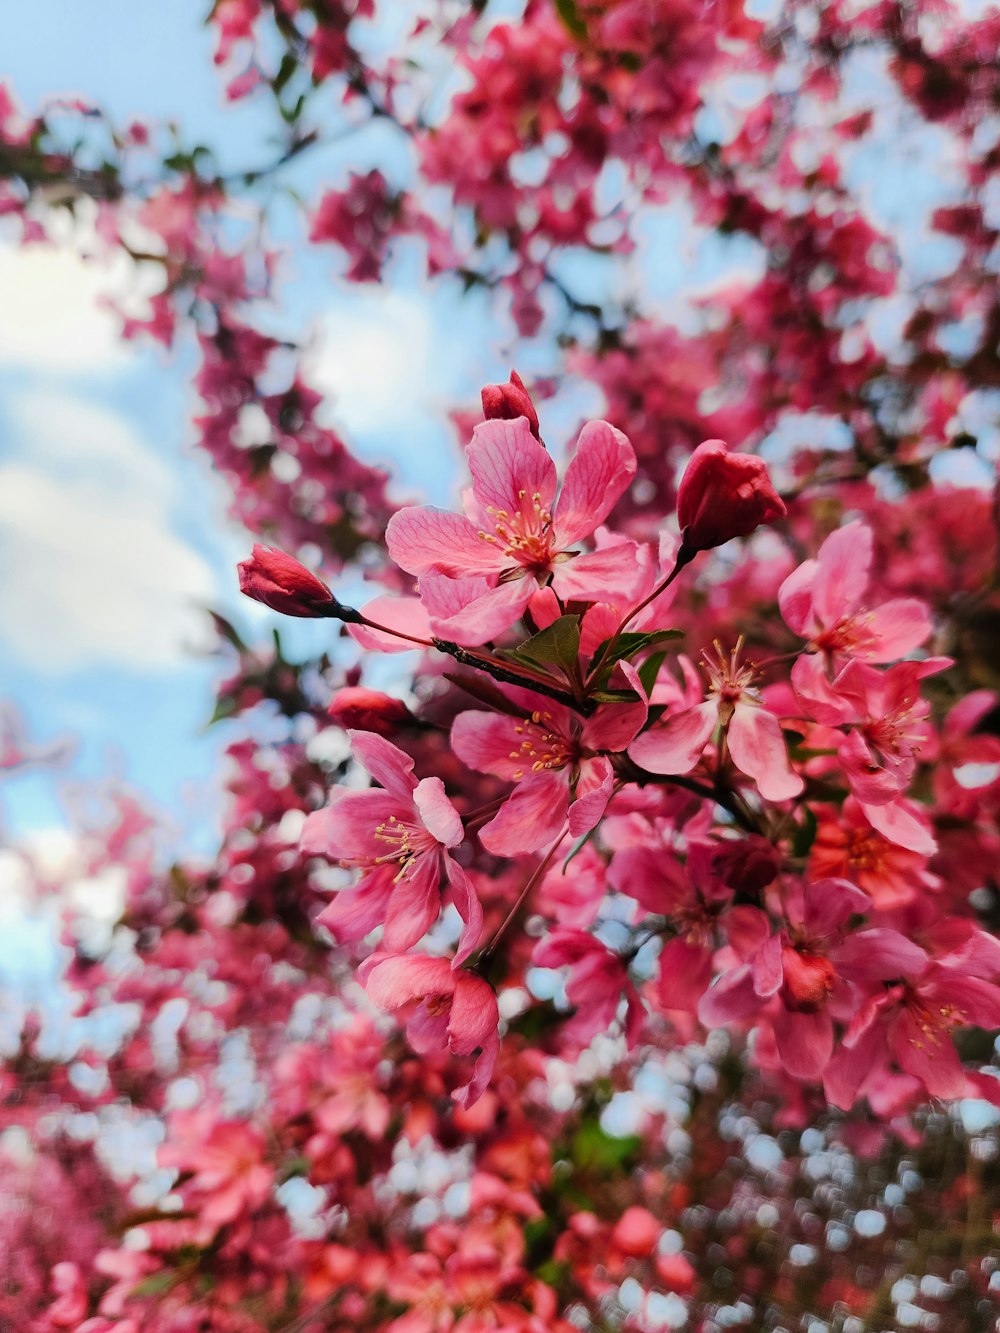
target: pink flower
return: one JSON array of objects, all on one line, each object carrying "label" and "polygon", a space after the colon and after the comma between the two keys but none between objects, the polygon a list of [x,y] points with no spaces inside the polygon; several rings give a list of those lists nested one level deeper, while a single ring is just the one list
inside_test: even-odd
[{"label": "pink flower", "polygon": [[442,589],[431,612],[440,633],[465,643],[482,643],[517,621],[539,588],[550,585],[563,600],[615,599],[629,590],[637,572],[625,546],[583,554],[573,548],[603,521],[636,472],[635,454],[627,438],[605,422],[591,422],[583,428],[557,501],[556,468],[544,447],[534,437],[528,418],[490,420],[477,427],[467,451],[473,481],[469,517],[429,508],[403,508],[391,518],[385,535],[391,556],[402,569],[420,577],[423,598],[431,575],[456,583],[453,602],[441,605]]},{"label": "pink flower", "polygon": [[724,728],[731,758],[737,768],[755,781],[763,799],[775,801],[790,799],[803,791],[803,780],[791,768],[778,718],[764,707],[757,692],[751,688],[755,669],[739,662],[740,644],[727,659],[717,647],[717,660],[706,659],[712,698],[671,715],[635,739],[628,748],[629,757],[648,772],[662,774],[686,774],[696,767],[717,726]]},{"label": "pink flower", "polygon": [[903,981],[869,998],[852,1019],[839,1050],[825,1070],[824,1085],[828,1101],[846,1111],[880,1079],[890,1059],[919,1081],[931,1096],[951,1099],[963,1096],[967,1078],[949,1035],[957,1027],[973,1025],[991,1030],[1000,1027],[1000,989],[994,983],[932,963],[916,981]]},{"label": "pink flower", "polygon": [[629,978],[626,963],[590,933],[561,927],[549,933],[535,948],[532,960],[535,966],[546,968],[570,967],[570,977],[566,986],[566,995],[576,1012],[563,1029],[566,1038],[585,1046],[596,1034],[607,1030],[613,1021],[623,994],[626,1000],[625,1035],[630,1049],[636,1044],[645,1018],[645,1009],[635,987]]},{"label": "pink flower", "polygon": [[929,705],[920,695],[920,680],[951,665],[951,658],[933,658],[922,661],[905,661],[881,671],[856,660],[849,661],[832,682],[827,682],[817,658],[799,657],[792,670],[792,681],[797,698],[809,716],[822,724],[850,726],[849,733],[839,746],[839,757],[854,795],[864,807],[881,805],[896,800],[907,788],[915,769],[918,755],[929,735]]},{"label": "pink flower", "polygon": [[481,396],[484,415],[487,420],[497,419],[514,420],[519,417],[523,417],[528,421],[531,431],[535,438],[540,440],[538,416],[530,396],[523,382],[517,372],[512,370],[507,384],[487,385],[482,390]]},{"label": "pink flower", "polygon": [[449,965],[445,959],[422,956],[389,956],[377,952],[363,963],[358,973],[373,1004],[389,1012],[413,1006],[407,1021],[407,1037],[418,1055],[447,1050],[456,1055],[467,1056],[480,1049],[471,1081],[452,1094],[466,1109],[477,1101],[488,1086],[499,1051],[499,1013],[495,994],[490,986],[478,977]]},{"label": "pink flower", "polygon": [[677,515],[682,537],[682,555],[689,559],[697,552],[721,545],[733,538],[749,535],[760,525],[785,517],[786,507],[772,486],[765,463],[754,456],[730,452],[723,440],[709,440],[700,444],[692,454],[679,485],[677,499]]},{"label": "pink flower", "polygon": [[525,710],[522,716],[473,710],[460,713],[452,725],[451,748],[469,767],[517,783],[516,788],[496,816],[479,830],[482,846],[499,855],[519,855],[548,846],[567,829],[576,838],[594,828],[606,810],[613,789],[614,771],[606,752],[622,751],[648,716],[644,694],[635,671],[627,662],[621,668],[639,696],[635,703],[601,705],[585,722],[568,708],[525,690],[509,690],[511,701]]},{"label": "pink flower", "polygon": [[268,1197],[274,1180],[274,1169],[264,1161],[266,1146],[263,1136],[257,1128],[243,1121],[212,1121],[206,1113],[194,1112],[189,1115],[175,1117],[175,1126],[184,1126],[189,1132],[178,1141],[170,1141],[159,1150],[160,1165],[177,1167],[192,1176],[187,1187],[198,1198],[198,1222],[211,1232],[260,1207]]},{"label": "pink flower", "polygon": [[864,605],[872,559],[873,534],[868,526],[856,520],[831,534],[823,543],[815,560],[807,560],[785,579],[778,592],[779,605],[785,621],[793,631],[809,639],[809,648],[830,658],[839,654],[881,664],[903,658],[926,640],[932,629],[928,608],[923,602],[909,598],[895,598],[870,611]]},{"label": "pink flower", "polygon": [[[454,963],[456,967],[477,945],[482,925],[482,908],[466,873],[448,853],[464,839],[461,820],[438,777],[415,779],[413,759],[383,738],[368,732],[351,732],[352,752],[382,787],[361,791],[334,788],[329,806],[308,816],[300,842],[307,855],[322,855],[365,870],[352,907],[377,902],[376,912],[386,910],[383,945],[393,952],[404,952],[424,935],[440,912],[442,878],[465,924]],[[342,917],[335,903],[317,918],[335,929]]]},{"label": "pink flower", "polygon": [[238,565],[240,589],[243,594],[283,614],[302,618],[335,617],[339,612],[339,605],[328,587],[297,560],[282,551],[257,543],[253,548],[252,556]]},{"label": "pink flower", "polygon": [[698,1015],[707,1026],[750,1016],[774,996],[781,1003],[772,1023],[781,1064],[794,1078],[817,1079],[829,1061],[834,1047],[833,1007],[853,1008],[845,981],[872,982],[919,974],[926,967],[927,953],[897,931],[878,927],[847,932],[849,918],[868,910],[870,903],[865,893],[847,881],[830,879],[807,884],[788,902],[786,928],[771,935],[764,914],[746,908],[739,938],[734,942],[747,960],[724,975],[698,1005]]}]

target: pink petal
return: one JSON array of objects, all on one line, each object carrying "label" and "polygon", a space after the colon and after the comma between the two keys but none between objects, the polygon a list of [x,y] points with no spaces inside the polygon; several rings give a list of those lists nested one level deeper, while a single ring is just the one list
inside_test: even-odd
[{"label": "pink petal", "polygon": [[513,856],[535,851],[548,846],[565,832],[569,799],[569,791],[565,773],[543,772],[525,779],[503,805],[498,813],[480,832],[480,843],[489,851],[500,856]]},{"label": "pink petal", "polygon": [[742,964],[721,977],[717,983],[703,995],[697,1007],[698,1018],[707,1027],[715,1027],[727,1022],[744,1018],[758,1011],[762,1005],[762,1000],[755,991],[752,967],[748,964]]},{"label": "pink petal", "polygon": [[[361,612],[374,622],[415,638],[429,639],[431,635],[430,618],[418,598],[381,596],[366,603]],[[390,652],[419,651],[420,646],[389,633],[385,633],[364,625],[352,624],[346,627],[351,637],[363,647],[371,651]]]},{"label": "pink petal", "polygon": [[409,802],[418,782],[413,775],[414,759],[383,737],[373,732],[348,730],[353,755],[382,787]]},{"label": "pink petal", "polygon": [[452,961],[452,968],[458,968],[478,945],[482,934],[484,916],[482,906],[471,880],[463,868],[448,856],[444,862],[450,888],[450,896],[464,924],[458,943],[457,951]]},{"label": "pink petal", "polygon": [[478,1101],[489,1085],[498,1056],[500,1044],[498,1035],[494,1034],[486,1039],[482,1051],[475,1064],[473,1076],[469,1083],[455,1090],[451,1095],[466,1110]]},{"label": "pink petal", "polygon": [[833,1022],[825,1008],[814,1012],[794,1012],[783,1009],[773,1024],[779,1057],[785,1070],[794,1078],[809,1081],[817,1080],[830,1061],[833,1049]]},{"label": "pink petal", "polygon": [[493,419],[475,427],[472,440],[466,450],[476,499],[483,508],[505,513],[512,519],[519,513],[535,525],[539,510],[551,511],[556,489],[556,468],[546,449],[533,437],[528,420],[522,417],[511,420]]},{"label": "pink petal", "polygon": [[778,602],[781,613],[787,625],[798,635],[808,638],[813,634],[812,595],[812,584],[819,567],[816,560],[807,560],[790,574],[781,585],[778,592]]},{"label": "pink petal", "polygon": [[691,943],[682,937],[666,942],[661,955],[657,994],[661,1008],[668,1010],[680,1010],[695,1014],[702,995],[706,992],[711,979],[712,965],[712,952],[701,945]]},{"label": "pink petal", "polygon": [[928,957],[925,951],[899,932],[888,928],[870,928],[852,933],[830,953],[839,973],[852,980],[865,982],[890,980],[895,978],[919,976],[927,967]]},{"label": "pink petal", "polygon": [[900,846],[924,856],[933,855],[937,850],[937,843],[925,825],[898,800],[887,804],[860,806],[869,823],[888,840]]},{"label": "pink petal", "polygon": [[636,474],[636,458],[632,445],[624,434],[603,420],[586,423],[580,434],[575,453],[568,466],[555,511],[553,525],[557,545],[563,549],[590,535],[605,518]]},{"label": "pink petal", "polygon": [[394,818],[409,821],[414,813],[411,803],[402,804],[398,795],[378,788],[364,791],[345,791],[328,807],[308,817],[303,831],[302,846],[308,855],[318,855],[348,863],[371,864],[390,850],[389,844],[379,839],[376,832],[378,826]]},{"label": "pink petal", "polygon": [[381,866],[365,875],[356,888],[338,891],[316,918],[316,922],[324,926],[341,944],[359,940],[384,923],[390,897],[394,890],[395,866]]},{"label": "pink petal", "polygon": [[764,999],[774,994],[781,988],[783,976],[781,936],[772,934],[763,944],[752,961],[754,992]]},{"label": "pink petal", "polygon": [[873,542],[871,529],[859,520],[850,523],[830,535],[821,546],[818,556],[818,568],[813,580],[812,599],[816,614],[821,624],[828,627],[854,612],[860,605],[868,584]]},{"label": "pink petal", "polygon": [[832,683],[827,679],[821,657],[807,653],[797,658],[791,670],[791,682],[796,697],[803,711],[810,720],[826,725],[836,726],[857,719],[858,712],[854,701],[846,697],[835,688],[836,682]]},{"label": "pink petal", "polygon": [[806,885],[804,889],[804,923],[810,934],[821,938],[829,935],[852,915],[866,913],[871,907],[871,901],[865,892],[845,879],[825,878]]},{"label": "pink petal", "polygon": [[696,766],[715,728],[718,717],[718,707],[713,699],[676,714],[637,737],[628,748],[628,754],[638,765],[650,773],[669,774],[686,774]]},{"label": "pink petal", "polygon": [[871,1022],[851,1048],[841,1043],[823,1072],[824,1093],[832,1106],[844,1111],[851,1109],[866,1083],[884,1072],[889,1052],[885,1023]]},{"label": "pink petal", "polygon": [[533,738],[534,728],[528,729],[523,721],[508,715],[475,710],[459,713],[452,724],[451,747],[456,755],[469,767],[478,772],[489,773],[512,782],[531,770],[532,759],[521,749],[522,743]]},{"label": "pink petal", "polygon": [[453,994],[457,983],[456,976],[446,959],[419,955],[392,957],[373,955],[374,967],[358,970],[369,998],[379,1008],[391,1011],[413,1000],[429,996],[443,996]]},{"label": "pink petal", "polygon": [[623,661],[619,666],[627,684],[639,697],[635,703],[609,704],[600,706],[584,725],[580,739],[582,747],[589,750],[604,750],[615,753],[625,749],[645,723],[648,716],[648,703],[646,693],[634,665]]},{"label": "pink petal", "polygon": [[499,1015],[496,995],[487,982],[467,972],[458,972],[449,1024],[450,1044],[453,1052],[458,1055],[471,1054],[476,1048],[484,1046],[490,1037],[496,1034],[499,1022]]},{"label": "pink petal", "polygon": [[403,953],[423,937],[437,919],[440,911],[440,861],[437,854],[424,854],[416,858],[407,871],[397,882],[388,907],[382,941],[383,947],[393,953]]},{"label": "pink petal", "polygon": [[764,800],[779,801],[792,798],[803,790],[803,780],[791,768],[783,735],[777,718],[765,709],[746,702],[736,704],[728,730],[728,739],[730,754],[737,768],[754,779]]},{"label": "pink petal", "polygon": [[884,663],[902,658],[926,641],[933,628],[929,610],[926,604],[916,599],[899,598],[886,602],[869,614],[866,627],[876,638],[876,647],[857,655],[871,662]]},{"label": "pink petal", "polygon": [[928,1028],[921,1018],[905,1008],[893,1028],[890,1041],[894,1053],[901,1067],[920,1081],[931,1096],[952,1099],[962,1096],[965,1090],[966,1076],[947,1028]]},{"label": "pink petal", "polygon": [[637,558],[635,546],[629,542],[623,542],[554,565],[551,586],[563,601],[607,601],[617,603],[632,601],[638,580],[644,575]]},{"label": "pink petal", "polygon": [[584,761],[577,799],[569,805],[569,831],[572,837],[577,838],[591,831],[603,816],[611,796],[614,780],[614,771],[608,758],[600,757],[592,760]]},{"label": "pink petal", "polygon": [[434,572],[456,577],[477,573],[496,573],[510,563],[499,544],[484,540],[469,519],[461,515],[428,507],[403,507],[391,517],[386,529],[386,544],[394,562],[409,573],[417,575]]},{"label": "pink petal", "polygon": [[[478,646],[495,638],[519,620],[537,588],[535,581],[528,577],[513,580],[490,589],[479,590],[460,606],[450,610],[446,616],[433,609],[441,604],[443,590],[436,581],[436,576],[423,576],[420,589],[431,618],[434,633],[439,638],[455,642],[463,646]],[[454,582],[470,584],[472,579]],[[428,583],[435,580],[429,589]]]},{"label": "pink petal", "polygon": [[426,777],[418,783],[413,794],[413,800],[425,828],[440,843],[446,847],[455,847],[463,841],[464,832],[460,816],[445,792],[444,784],[439,777]]}]

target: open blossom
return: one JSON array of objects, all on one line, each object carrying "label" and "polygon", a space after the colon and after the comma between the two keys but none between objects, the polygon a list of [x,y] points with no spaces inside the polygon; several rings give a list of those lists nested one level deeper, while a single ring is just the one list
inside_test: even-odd
[{"label": "open blossom", "polygon": [[[455,961],[456,967],[476,946],[482,926],[482,908],[466,873],[448,852],[463,841],[462,823],[438,776],[416,780],[413,759],[379,735],[363,732],[351,732],[353,754],[382,786],[362,791],[334,788],[329,806],[308,816],[302,835],[302,848],[307,854],[326,856],[365,871],[350,907],[364,915],[365,904],[373,905],[372,930],[384,911],[383,947],[401,953],[418,941],[438,918],[443,881],[465,924]],[[335,929],[343,911],[335,901],[319,919]]]},{"label": "open blossom", "polygon": [[441,589],[431,613],[439,633],[465,643],[484,642],[518,620],[540,587],[550,586],[562,599],[613,600],[629,589],[637,574],[627,546],[581,554],[576,544],[590,536],[605,518],[636,472],[635,454],[627,438],[605,422],[591,422],[583,428],[557,500],[556,465],[533,434],[527,417],[512,420],[494,419],[477,426],[467,452],[472,479],[472,496],[466,516],[430,508],[404,507],[388,523],[386,538],[390,555],[401,568],[420,577],[422,598],[435,576],[457,585],[451,590]]},{"label": "open blossom", "polygon": [[872,559],[873,537],[870,527],[856,520],[831,534],[822,544],[816,559],[803,562],[781,585],[778,596],[781,613],[791,629],[809,640],[808,648],[832,659],[839,655],[883,664],[902,658],[926,641],[932,627],[926,604],[914,598],[895,598],[869,610],[865,603]]},{"label": "open blossom", "polygon": [[670,715],[634,740],[627,750],[630,757],[649,773],[685,775],[695,768],[718,725],[724,728],[730,755],[736,768],[754,780],[763,799],[778,801],[794,797],[804,789],[801,777],[792,770],[778,719],[763,704],[753,685],[754,668],[740,662],[740,644],[727,659],[718,646],[716,659],[705,658],[710,680],[710,699]]},{"label": "open blossom", "polygon": [[274,1169],[265,1161],[266,1143],[261,1131],[244,1121],[213,1120],[208,1111],[176,1116],[175,1125],[182,1135],[160,1148],[159,1157],[161,1166],[173,1166],[192,1176],[186,1187],[197,1200],[199,1222],[208,1230],[214,1230],[259,1207],[269,1195],[274,1179]]},{"label": "open blossom", "polygon": [[698,552],[718,546],[734,538],[749,535],[759,526],[786,517],[786,507],[774,489],[763,460],[750,455],[731,452],[723,440],[706,440],[696,448],[686,466],[677,494],[677,516],[682,538],[682,552],[689,558]]},{"label": "open blossom", "polygon": [[727,973],[702,998],[697,1010],[703,1023],[710,1026],[755,1014],[774,996],[779,1005],[772,1020],[778,1053],[784,1068],[796,1078],[817,1079],[830,1060],[834,1047],[834,1017],[846,1016],[854,1007],[846,982],[865,984],[920,974],[927,964],[927,953],[896,930],[878,927],[847,931],[849,919],[870,909],[868,897],[849,881],[832,879],[811,882],[786,899],[786,927],[772,935],[763,912],[744,907],[740,930],[730,937],[745,961]]},{"label": "open blossom", "polygon": [[566,1039],[585,1045],[598,1033],[607,1029],[613,1020],[623,997],[626,1001],[625,1034],[630,1049],[637,1043],[645,1017],[645,1009],[635,987],[629,978],[626,962],[591,934],[580,930],[561,928],[549,933],[535,948],[532,960],[535,966],[547,968],[569,967],[570,971],[565,993],[576,1012],[563,1029]]},{"label": "open blossom", "polygon": [[796,661],[792,671],[792,681],[797,698],[808,715],[824,725],[849,727],[839,746],[839,757],[854,796],[865,806],[879,805],[896,800],[905,792],[915,769],[918,755],[928,737],[929,704],[920,695],[920,680],[949,667],[952,659],[944,658],[900,662],[883,671],[853,659],[829,682],[817,658],[805,656]]},{"label": "open blossom", "polygon": [[392,956],[377,952],[364,962],[358,973],[372,1002],[386,1011],[409,1010],[406,1030],[408,1040],[418,1054],[448,1051],[461,1057],[480,1051],[471,1080],[452,1095],[467,1108],[476,1102],[488,1086],[499,1050],[499,1011],[493,989],[481,978],[449,965],[446,959],[416,955]]},{"label": "open blossom", "polygon": [[481,828],[479,838],[485,849],[501,855],[524,854],[549,845],[567,829],[574,838],[592,830],[604,814],[612,793],[614,773],[608,754],[623,750],[645,721],[648,712],[644,693],[633,668],[627,662],[621,668],[639,696],[635,703],[603,704],[586,721],[563,705],[521,689],[508,692],[513,703],[524,708],[523,716],[473,710],[460,713],[451,727],[452,749],[469,767],[518,784],[495,817]]},{"label": "open blossom", "polygon": [[902,980],[868,999],[851,1020],[841,1046],[825,1070],[824,1085],[829,1102],[846,1111],[883,1076],[890,1061],[895,1061],[902,1070],[916,1078],[931,1096],[954,1098],[963,1095],[967,1077],[951,1039],[955,1028],[972,1025],[992,1030],[1000,1026],[1000,989],[991,982],[932,962],[917,979]]}]

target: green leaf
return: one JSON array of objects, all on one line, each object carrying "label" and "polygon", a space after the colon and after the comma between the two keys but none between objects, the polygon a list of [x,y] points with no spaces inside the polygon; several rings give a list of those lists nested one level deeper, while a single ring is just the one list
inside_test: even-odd
[{"label": "green leaf", "polygon": [[567,868],[571,862],[579,853],[587,843],[595,837],[597,830],[597,825],[595,827],[579,837],[575,842],[563,862],[562,867],[562,873],[565,874]]},{"label": "green leaf", "polygon": [[604,668],[609,668],[621,660],[628,660],[644,649],[683,637],[683,631],[674,629],[646,632],[629,632],[622,634],[615,639],[613,650],[607,653],[613,641],[609,638],[600,644],[591,658],[589,669],[593,671],[608,653],[607,659],[603,664]]},{"label": "green leaf", "polygon": [[590,692],[590,698],[597,703],[635,703],[639,696],[632,690],[599,689]]},{"label": "green leaf", "polygon": [[557,665],[568,671],[574,671],[577,667],[580,648],[580,617],[576,615],[564,615],[512,651],[507,655],[540,665]]},{"label": "green leaf", "polygon": [[642,1139],[635,1135],[620,1137],[609,1135],[601,1127],[597,1120],[586,1120],[580,1126],[572,1142],[572,1161],[580,1168],[612,1173],[620,1172],[631,1159],[635,1159],[642,1147]]},{"label": "green leaf", "polygon": [[560,20],[570,35],[579,40],[584,40],[587,36],[587,28],[580,16],[576,6],[575,0],[554,0],[555,9]]},{"label": "green leaf", "polygon": [[666,652],[659,652],[650,655],[639,668],[637,675],[648,697],[651,692],[666,656]]},{"label": "green leaf", "polygon": [[804,857],[808,855],[814,842],[817,830],[817,819],[810,807],[806,805],[802,807],[803,821],[796,829],[792,842],[792,850],[794,855],[798,857]]}]

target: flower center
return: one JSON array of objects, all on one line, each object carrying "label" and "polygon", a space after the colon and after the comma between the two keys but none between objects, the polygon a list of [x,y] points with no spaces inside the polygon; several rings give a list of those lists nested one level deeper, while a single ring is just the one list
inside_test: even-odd
[{"label": "flower center", "polygon": [[378,841],[388,844],[390,849],[375,859],[376,865],[396,861],[400,862],[400,869],[395,877],[396,881],[406,876],[415,859],[436,845],[436,840],[421,826],[402,822],[394,815],[390,815],[388,819],[378,824],[374,830],[374,836]]},{"label": "flower center", "polygon": [[524,737],[518,748],[510,751],[509,758],[523,764],[512,775],[515,780],[523,779],[526,766],[533,773],[562,769],[575,757],[575,749],[567,738],[548,728],[552,718],[551,712],[535,710],[529,720],[515,726],[515,733]]},{"label": "flower center", "polygon": [[872,612],[864,611],[856,614],[844,617],[833,625],[823,629],[813,640],[811,646],[819,651],[829,653],[838,652],[855,655],[859,653],[872,650],[877,644],[877,637],[871,627],[875,618]]},{"label": "flower center", "polygon": [[482,530],[478,533],[480,540],[500,547],[504,554],[521,566],[537,570],[548,570],[553,558],[551,526],[552,514],[543,504],[540,493],[536,492],[529,498],[525,489],[518,491],[520,508],[512,515],[506,510],[487,507],[485,512],[493,522],[493,533]]},{"label": "flower center", "polygon": [[787,1007],[796,1012],[814,1012],[821,1008],[834,985],[836,978],[835,968],[824,955],[801,949],[787,947],[782,949],[783,982],[782,997]]}]

